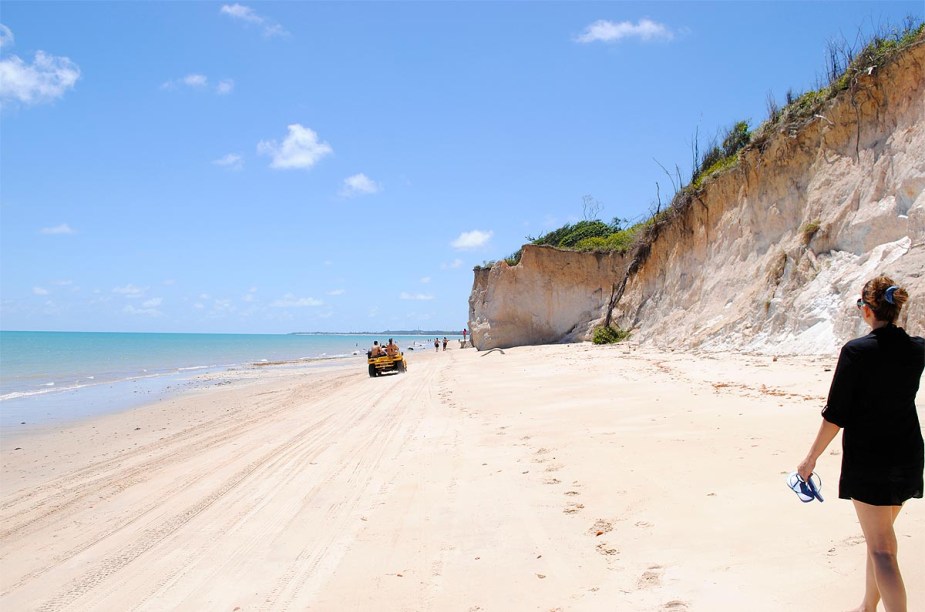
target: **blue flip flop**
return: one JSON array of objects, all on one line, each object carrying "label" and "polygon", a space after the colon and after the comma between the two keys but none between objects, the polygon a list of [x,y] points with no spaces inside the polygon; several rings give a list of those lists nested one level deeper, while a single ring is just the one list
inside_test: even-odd
[{"label": "blue flip flop", "polygon": [[793,472],[788,475],[787,482],[788,487],[794,491],[802,502],[807,503],[817,499],[822,503],[824,500],[821,494],[821,490],[822,484],[821,479],[817,474],[812,473],[809,479],[805,481],[797,472]]}]

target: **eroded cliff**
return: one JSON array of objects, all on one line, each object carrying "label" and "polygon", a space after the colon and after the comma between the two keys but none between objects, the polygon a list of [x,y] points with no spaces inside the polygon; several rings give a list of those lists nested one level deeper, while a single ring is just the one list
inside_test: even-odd
[{"label": "eroded cliff", "polygon": [[590,331],[606,319],[614,290],[618,299],[610,313],[616,325],[632,330],[634,339],[660,346],[774,353],[834,353],[843,342],[863,331],[854,303],[866,278],[887,272],[910,291],[911,298],[899,322],[912,333],[925,334],[925,46],[919,42],[888,64],[863,75],[852,88],[830,101],[811,121],[797,129],[785,129],[742,151],[736,169],[709,179],[687,206],[662,226],[649,244],[626,255],[577,253],[528,245],[518,266],[499,265],[477,272],[470,300],[470,328],[479,349],[588,339]]},{"label": "eroded cliff", "polygon": [[618,253],[582,253],[541,246],[526,245],[520,263],[513,267],[501,261],[490,268],[477,270],[470,300],[469,323],[474,345],[479,349],[562,342],[585,339],[588,335],[590,322],[599,317],[611,298],[616,280],[624,277],[626,270],[625,257]]}]

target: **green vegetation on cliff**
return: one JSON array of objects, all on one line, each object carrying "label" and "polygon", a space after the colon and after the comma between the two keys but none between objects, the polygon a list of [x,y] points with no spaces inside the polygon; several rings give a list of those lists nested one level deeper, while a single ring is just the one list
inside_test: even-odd
[{"label": "green vegetation on cliff", "polygon": [[[726,130],[721,141],[709,143],[702,155],[696,137],[693,148],[693,161],[690,181],[683,187],[678,167],[674,176],[666,170],[675,192],[669,205],[663,209],[660,201],[647,219],[627,227],[625,220],[616,218],[609,224],[594,217],[601,207],[589,196],[585,196],[585,220],[563,226],[537,238],[527,236],[528,244],[545,245],[568,250],[583,251],[634,253],[630,272],[647,257],[650,247],[664,226],[671,223],[690,207],[709,179],[737,167],[742,151],[754,147],[761,149],[772,135],[779,132],[796,133],[810,122],[818,120],[825,104],[840,93],[858,88],[859,80],[884,66],[911,45],[925,43],[925,23],[919,18],[909,17],[901,27],[883,30],[868,41],[859,51],[845,43],[828,43],[829,58],[823,83],[817,89],[797,95],[787,92],[787,104],[781,108],[770,96],[768,102],[768,118],[754,131],[749,130],[749,120],[738,121]],[[510,265],[518,264],[523,253],[521,248],[504,260]],[[809,224],[801,231],[811,238],[818,228]],[[485,262],[476,269],[491,267],[495,262]],[[594,203],[589,217],[588,200]]]},{"label": "green vegetation on cliff", "polygon": [[621,342],[629,337],[630,332],[617,328],[611,325],[603,325],[595,329],[593,335],[592,343],[600,345],[603,344],[609,344]]}]

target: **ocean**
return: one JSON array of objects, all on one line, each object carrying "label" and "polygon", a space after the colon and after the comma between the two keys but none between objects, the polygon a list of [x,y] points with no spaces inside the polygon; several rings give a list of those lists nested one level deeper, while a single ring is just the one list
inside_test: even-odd
[{"label": "ocean", "polygon": [[[151,401],[181,387],[202,373],[268,362],[298,362],[322,366],[344,358],[365,359],[365,353],[374,340],[388,341],[385,335],[312,334],[247,335],[243,334],[116,333],[0,331],[0,428],[74,420],[129,408]],[[421,336],[394,336],[402,350],[432,348],[432,338]]]}]

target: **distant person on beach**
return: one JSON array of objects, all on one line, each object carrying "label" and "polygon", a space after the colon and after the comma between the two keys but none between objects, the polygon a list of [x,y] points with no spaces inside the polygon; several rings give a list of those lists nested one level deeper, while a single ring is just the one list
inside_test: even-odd
[{"label": "distant person on beach", "polygon": [[909,294],[886,276],[878,276],[865,284],[857,304],[861,317],[871,329],[871,334],[850,341],[842,347],[831,385],[820,428],[806,458],[798,465],[797,473],[808,482],[818,459],[841,428],[843,453],[838,497],[852,500],[867,546],[865,594],[857,611],[875,611],[881,598],[887,612],[903,612],[907,610],[906,591],[897,560],[898,546],[893,525],[906,499],[923,497],[924,446],[915,400],[925,365],[925,339],[911,336],[894,324]]},{"label": "distant person on beach", "polygon": [[370,351],[370,357],[379,357],[385,354],[382,348],[379,344],[378,341],[374,341],[373,345]]},{"label": "distant person on beach", "polygon": [[442,342],[443,350],[444,351],[446,351],[447,347],[448,341],[447,337],[444,337]]},{"label": "distant person on beach", "polygon": [[395,357],[400,354],[400,350],[398,346],[394,343],[392,338],[389,338],[389,341],[385,348],[386,354],[391,357]]},{"label": "distant person on beach", "polygon": [[465,328],[462,330],[463,342],[465,344],[467,336],[467,329]]},{"label": "distant person on beach", "polygon": [[435,352],[439,352],[439,346],[440,344],[438,336],[437,338],[436,336],[434,340]]}]

